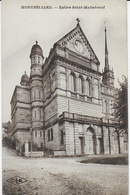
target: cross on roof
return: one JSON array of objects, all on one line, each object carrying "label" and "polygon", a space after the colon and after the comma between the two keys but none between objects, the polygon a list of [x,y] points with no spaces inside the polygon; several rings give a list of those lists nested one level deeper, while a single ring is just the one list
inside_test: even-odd
[{"label": "cross on roof", "polygon": [[79,18],[75,19],[77,20],[77,24],[79,24],[80,20]]}]

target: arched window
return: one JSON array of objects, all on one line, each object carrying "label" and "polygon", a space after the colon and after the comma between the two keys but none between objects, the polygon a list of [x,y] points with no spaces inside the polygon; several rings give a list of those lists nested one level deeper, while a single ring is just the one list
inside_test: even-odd
[{"label": "arched window", "polygon": [[98,85],[94,85],[94,92],[95,98],[98,98]]},{"label": "arched window", "polygon": [[42,111],[40,109],[40,120],[42,117]]},{"label": "arched window", "polygon": [[41,98],[41,91],[39,91],[39,98]]},{"label": "arched window", "polygon": [[35,112],[35,119],[36,117],[36,110]]},{"label": "arched window", "polygon": [[76,92],[76,77],[73,73],[69,76],[71,76],[71,91]]},{"label": "arched window", "polygon": [[79,80],[79,93],[81,93],[82,94],[84,90],[83,87],[83,79],[80,75]]},{"label": "arched window", "polygon": [[90,80],[87,79],[86,81],[87,93],[88,96],[91,96],[91,84]]},{"label": "arched window", "polygon": [[34,91],[34,98],[36,98],[36,91]]},{"label": "arched window", "polygon": [[40,63],[40,57],[38,57],[38,63]]}]

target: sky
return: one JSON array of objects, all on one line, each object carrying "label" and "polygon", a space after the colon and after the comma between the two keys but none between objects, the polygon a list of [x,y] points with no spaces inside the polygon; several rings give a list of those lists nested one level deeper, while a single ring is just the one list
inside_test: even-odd
[{"label": "sky", "polygon": [[[105,44],[104,29],[106,24],[107,30],[107,37],[109,57],[109,63],[111,67],[113,67],[115,75],[115,86],[118,87],[117,79],[122,79],[122,75],[127,75],[127,31],[126,8],[126,0],[89,0],[85,1],[79,0],[56,0],[55,2],[47,0],[24,0],[20,1],[16,0],[3,0],[2,3],[2,69],[2,121],[5,122],[11,119],[11,108],[10,103],[13,92],[16,85],[20,85],[21,76],[23,75],[25,70],[29,76],[30,74],[30,59],[29,57],[32,46],[34,45],[36,40],[43,50],[43,54],[45,58],[48,56],[50,50],[53,46],[53,44],[74,28],[77,23],[76,18],[79,18],[81,27],[89,42],[97,56],[100,62],[100,72],[104,66],[104,61]],[[59,9],[59,6],[105,6],[105,9]],[[21,9],[21,6],[52,6],[53,9]]]}]

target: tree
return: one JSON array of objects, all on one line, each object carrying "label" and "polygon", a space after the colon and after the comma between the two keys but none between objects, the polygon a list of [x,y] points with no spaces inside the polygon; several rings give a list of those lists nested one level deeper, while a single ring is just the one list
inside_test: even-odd
[{"label": "tree", "polygon": [[128,131],[128,81],[126,77],[124,76],[123,75],[123,80],[122,82],[118,81],[120,86],[118,90],[117,91],[117,92],[114,104],[114,112],[115,118],[119,121],[120,127],[120,129],[125,129],[123,130]]}]

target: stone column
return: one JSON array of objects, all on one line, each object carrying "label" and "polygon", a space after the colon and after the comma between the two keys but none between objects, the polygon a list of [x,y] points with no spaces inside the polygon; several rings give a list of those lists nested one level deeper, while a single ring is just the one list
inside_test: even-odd
[{"label": "stone column", "polygon": [[28,156],[29,154],[29,141],[27,139],[25,142],[25,156]]},{"label": "stone column", "polygon": [[83,77],[83,94],[86,95],[86,87],[87,89],[86,84],[86,78],[88,77],[84,76]]},{"label": "stone column", "polygon": [[[79,73],[75,73],[76,77],[75,79],[76,85],[76,93],[79,93],[79,85],[78,81]],[[79,94],[77,94],[77,98],[79,99]]]},{"label": "stone column", "polygon": [[65,145],[66,155],[68,155],[70,151],[70,142],[69,129],[69,122],[66,122],[64,123],[65,127]]},{"label": "stone column", "polygon": [[79,135],[78,123],[74,123],[74,147],[75,155],[80,154],[80,148]]},{"label": "stone column", "polygon": [[91,96],[94,97],[94,79],[92,77],[91,82]]}]

